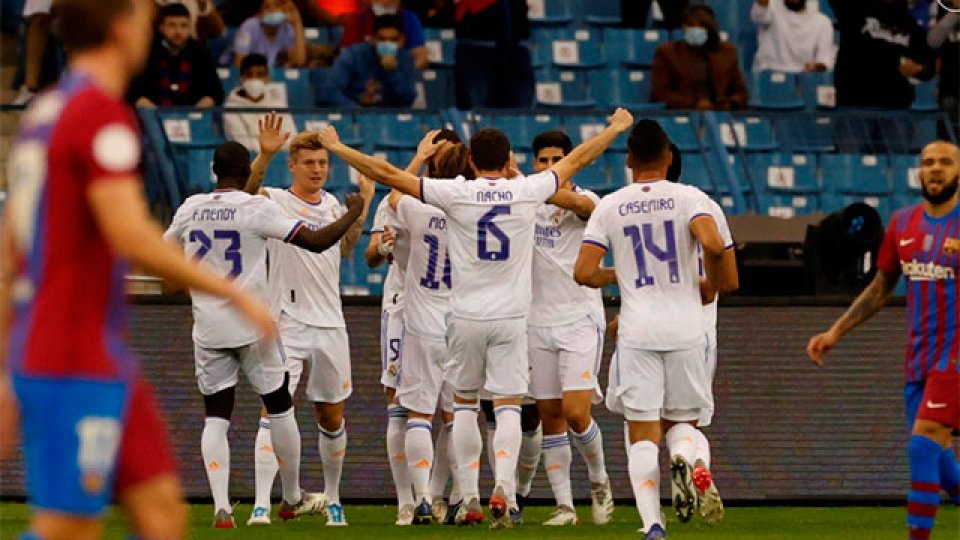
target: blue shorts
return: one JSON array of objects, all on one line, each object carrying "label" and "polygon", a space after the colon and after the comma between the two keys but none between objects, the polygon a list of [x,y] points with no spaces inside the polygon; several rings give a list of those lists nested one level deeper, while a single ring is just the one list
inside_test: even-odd
[{"label": "blue shorts", "polygon": [[916,382],[906,383],[904,387],[904,398],[906,419],[908,426],[908,430],[912,433],[913,427],[924,393],[926,380]]},{"label": "blue shorts", "polygon": [[113,495],[117,458],[123,434],[124,415],[132,387],[123,381],[109,382],[14,375],[13,385],[20,407],[20,420],[29,504],[34,508],[87,517],[99,516],[110,503]]}]

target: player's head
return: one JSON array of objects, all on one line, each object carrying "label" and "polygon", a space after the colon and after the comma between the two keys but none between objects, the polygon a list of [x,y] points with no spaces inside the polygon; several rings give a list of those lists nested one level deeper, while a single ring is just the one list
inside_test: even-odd
[{"label": "player's head", "polygon": [[478,175],[482,173],[506,176],[510,157],[510,141],[502,131],[492,128],[486,128],[480,130],[470,138],[470,153],[473,166]]},{"label": "player's head", "polygon": [[330,165],[328,152],[323,146],[315,132],[308,131],[299,134],[291,141],[289,152],[288,167],[292,175],[292,182],[298,189],[310,194],[320,191],[327,181]]},{"label": "player's head", "polygon": [[158,18],[158,29],[164,40],[164,46],[176,50],[185,46],[191,35],[191,24],[190,13],[184,4],[176,3],[172,3],[163,6],[159,9]]},{"label": "player's head", "polygon": [[570,137],[564,132],[557,130],[550,130],[539,134],[532,140],[532,147],[534,155],[534,171],[538,173],[546,170],[570,153],[573,147]]},{"label": "player's head", "polygon": [[215,150],[212,169],[217,178],[217,187],[223,189],[242,189],[249,178],[251,169],[249,152],[244,146],[236,142],[231,141],[219,145]]},{"label": "player's head", "polygon": [[433,159],[431,178],[451,179],[459,176],[463,176],[469,180],[475,179],[475,175],[470,160],[470,151],[465,144],[451,144],[442,149]]},{"label": "player's head", "polygon": [[99,50],[107,51],[120,58],[124,73],[116,74],[125,79],[130,79],[141,71],[145,65],[153,37],[152,26],[156,3],[152,0],[56,0],[55,5],[57,16],[56,32],[65,49],[72,57]]},{"label": "player's head", "polygon": [[270,72],[267,59],[264,55],[257,53],[253,53],[244,57],[241,63],[240,70],[240,84],[245,94],[250,98],[254,100],[258,100],[265,94],[266,86],[270,81]]},{"label": "player's head", "polygon": [[671,160],[671,164],[666,173],[666,180],[673,182],[679,182],[682,176],[682,169],[681,154],[679,149],[672,141],[670,144]]},{"label": "player's head", "polygon": [[672,162],[672,156],[670,147],[671,142],[662,127],[656,121],[649,119],[642,119],[631,130],[627,144],[628,149],[627,160],[627,165],[632,171],[634,178],[643,173],[658,172],[661,178],[666,178],[667,172]]},{"label": "player's head", "polygon": [[927,145],[921,153],[919,177],[923,197],[930,203],[936,205],[947,203],[956,196],[960,177],[960,151],[956,145],[948,141],[938,140]]},{"label": "player's head", "polygon": [[[428,159],[426,163],[427,171],[427,176],[431,178],[454,178],[459,172],[449,176],[446,174],[450,169],[446,167],[442,168],[437,166],[449,150],[455,146],[463,146],[462,141],[456,131],[442,127],[434,137],[432,142],[437,143],[444,141],[451,143],[441,146],[435,154]],[[468,157],[470,152],[467,152]]]}]

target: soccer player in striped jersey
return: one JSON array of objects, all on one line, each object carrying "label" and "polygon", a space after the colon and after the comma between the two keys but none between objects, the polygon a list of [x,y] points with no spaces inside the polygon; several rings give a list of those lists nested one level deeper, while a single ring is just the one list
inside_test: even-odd
[{"label": "soccer player in striped jersey", "polygon": [[883,307],[901,275],[907,279],[907,305],[908,335],[905,364],[906,383],[904,393],[906,415],[913,432],[908,446],[911,482],[908,498],[908,527],[910,540],[928,540],[933,528],[942,488],[955,504],[960,504],[960,470],[951,443],[951,433],[960,428],[960,378],[958,364],[960,341],[957,324],[960,313],[957,279],[960,268],[960,209],[957,196],[960,156],[957,146],[947,141],[936,141],[927,145],[921,153],[919,175],[924,202],[895,212],[891,219],[878,256],[876,276],[845,313],[825,332],[811,338],[807,348],[808,356],[821,367],[825,356],[844,335],[868,320]]},{"label": "soccer player in striped jersey", "polygon": [[477,422],[479,390],[484,389],[493,394],[498,426],[494,451],[497,457],[495,486],[490,505],[494,527],[511,527],[508,504],[515,491],[517,458],[521,442],[520,405],[529,388],[526,337],[526,317],[529,311],[532,249],[536,205],[553,197],[571,176],[596,159],[618,135],[632,126],[632,115],[620,108],[611,117],[609,126],[542,174],[522,178],[510,168],[510,141],[498,130],[482,129],[471,138],[470,159],[478,177],[477,181],[420,179],[376,158],[361,153],[342,144],[332,126],[320,132],[324,146],[365,175],[444,210],[446,214],[452,267],[451,313],[447,326],[456,393],[453,435],[460,488],[466,502],[457,514],[461,523],[475,523],[483,519],[479,498],[478,474],[482,442]]}]

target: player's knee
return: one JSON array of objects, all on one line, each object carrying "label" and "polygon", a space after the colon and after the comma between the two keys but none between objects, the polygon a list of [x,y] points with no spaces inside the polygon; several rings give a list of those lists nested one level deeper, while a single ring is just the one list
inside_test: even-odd
[{"label": "player's knee", "polygon": [[228,420],[231,418],[234,406],[235,396],[235,388],[229,388],[219,392],[203,397],[205,409],[205,413],[207,417],[216,417]]},{"label": "player's knee", "polygon": [[589,404],[586,407],[579,403],[569,403],[565,401],[563,404],[563,415],[571,429],[578,433],[582,433],[588,429],[592,420],[591,412]]},{"label": "player's knee", "polygon": [[272,415],[284,413],[293,407],[292,397],[288,389],[289,379],[289,374],[285,374],[283,383],[274,391],[261,396],[262,402],[268,413]]}]

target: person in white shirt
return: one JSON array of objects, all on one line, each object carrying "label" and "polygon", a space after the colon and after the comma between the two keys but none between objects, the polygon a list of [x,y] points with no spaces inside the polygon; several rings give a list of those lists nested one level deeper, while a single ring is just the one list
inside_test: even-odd
[{"label": "person in white shirt", "polygon": [[[340,260],[351,256],[362,230],[374,191],[374,184],[361,177],[359,187],[363,202],[362,212],[334,249],[315,255],[292,249],[276,241],[269,246],[271,271],[268,292],[277,318],[285,355],[290,365],[291,379],[298,380],[305,363],[311,364],[306,391],[307,399],[313,402],[319,430],[319,450],[323,471],[328,526],[347,526],[339,494],[339,488],[347,442],[344,414],[345,400],[353,393],[349,346],[340,296]],[[279,123],[275,114],[267,116],[277,139],[255,163],[255,171],[244,189],[249,193],[261,193],[278,204],[286,215],[297,217],[313,228],[324,227],[343,216],[344,209],[334,195],[323,190],[329,171],[329,155],[314,131],[301,133],[291,141],[288,165],[293,179],[290,189],[260,188],[263,172],[275,151],[290,135],[279,135]],[[269,451],[272,425],[262,420],[256,441],[257,497],[250,523],[270,524],[260,516],[269,516],[269,494],[275,473],[276,457]]]},{"label": "person in white shirt", "polygon": [[[533,259],[533,296],[528,322],[529,355],[531,374],[530,394],[536,399],[543,428],[542,446],[547,474],[558,508],[544,524],[552,526],[575,525],[579,523],[573,503],[570,475],[571,455],[568,430],[572,431],[574,442],[587,465],[591,485],[592,519],[595,524],[605,524],[610,520],[614,506],[605,464],[602,435],[591,414],[592,405],[602,398],[597,379],[603,347],[605,317],[601,291],[577,285],[573,278],[573,269],[582,239],[586,222],[600,198],[592,192],[575,186],[573,196],[578,198],[578,211],[567,210],[548,203],[541,204],[537,210]],[[534,169],[538,174],[558,162],[572,150],[572,140],[562,131],[546,131],[533,139]]]},{"label": "person in white shirt", "polygon": [[752,66],[752,71],[759,72],[768,70],[791,73],[797,73],[813,71],[832,71],[835,63],[837,50],[834,41],[834,28],[829,18],[819,11],[816,0],[756,0],[751,10],[751,18],[758,28],[758,48]]},{"label": "person in white shirt", "polygon": [[[266,56],[258,54],[251,54],[245,57],[240,68],[239,86],[231,91],[225,100],[224,108],[257,108],[279,110],[288,108],[287,90],[283,83],[271,82]],[[229,113],[225,111],[223,115],[224,131],[226,138],[244,145],[251,152],[259,151],[258,140],[260,115],[256,113]],[[283,148],[289,148],[289,140],[296,136],[296,128],[292,115],[286,113],[281,115],[284,127],[292,134]]]},{"label": "person in white shirt", "polygon": [[[578,284],[598,288],[617,282],[621,292],[622,302],[616,352],[611,366],[606,402],[608,409],[623,415],[628,424],[630,445],[628,460],[631,483],[647,540],[665,538],[659,499],[659,444],[661,437],[661,417],[676,423],[695,421],[709,404],[705,369],[702,297],[711,299],[716,291],[714,281],[725,247],[716,224],[709,212],[709,198],[697,188],[668,182],[664,179],[671,162],[670,142],[659,123],[645,118],[634,127],[628,141],[627,163],[632,172],[633,183],[602,199],[588,222],[573,274]],[[702,246],[707,279],[702,284],[698,274],[697,242]],[[684,479],[689,484],[691,456],[677,456],[673,464],[684,467]],[[616,270],[600,267],[608,251],[612,252]]]},{"label": "person in white shirt", "polygon": [[600,156],[621,132],[628,130],[633,120],[629,112],[620,108],[610,117],[611,125],[549,169],[537,175],[522,177],[510,165],[510,142],[502,132],[494,129],[479,130],[470,140],[470,160],[478,179],[472,182],[461,177],[450,180],[422,179],[344,145],[331,126],[319,133],[324,146],[366,176],[437,207],[446,212],[452,283],[447,331],[455,393],[455,415],[452,440],[455,449],[459,485],[466,503],[458,510],[458,523],[476,523],[484,519],[479,500],[478,474],[482,442],[477,422],[479,390],[493,394],[498,427],[493,450],[496,456],[495,487],[490,500],[493,527],[511,527],[508,502],[514,499],[517,459],[521,441],[520,406],[528,387],[526,318],[531,300],[531,266],[536,205],[548,200],[563,206],[569,178]]},{"label": "person in white shirt", "polygon": [[[288,366],[276,340],[266,339],[223,300],[194,291],[192,295],[196,368],[199,389],[204,398],[206,420],[202,435],[201,450],[212,491],[218,528],[234,528],[228,492],[230,454],[227,436],[239,371],[243,371],[250,384],[260,396],[273,429],[273,448],[279,460],[284,495],[279,514],[284,519],[322,510],[325,500],[322,494],[307,494],[299,488],[300,436],[287,383]],[[263,197],[250,195],[240,190],[250,175],[249,154],[240,144],[229,142],[218,147],[214,155],[213,170],[219,180],[216,192],[192,196],[178,209],[165,235],[166,240],[182,244],[190,257],[233,279],[239,287],[261,297],[265,296],[267,284],[265,257],[266,247],[271,240],[291,244],[320,254],[337,243],[361,212],[362,202],[357,195],[348,196],[348,211],[339,219],[326,224],[324,228],[309,228],[302,220],[286,216],[277,204]]]}]

